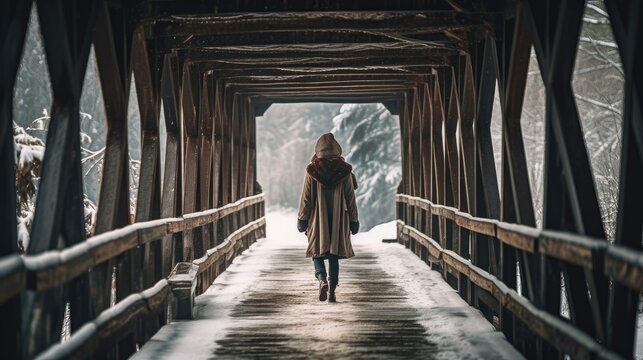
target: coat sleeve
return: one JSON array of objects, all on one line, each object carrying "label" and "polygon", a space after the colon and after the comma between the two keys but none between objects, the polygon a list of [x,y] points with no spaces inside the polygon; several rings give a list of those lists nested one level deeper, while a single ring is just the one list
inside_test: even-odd
[{"label": "coat sleeve", "polygon": [[310,176],[306,174],[303,186],[298,214],[298,220],[307,220],[309,219],[313,204],[311,204],[312,192],[312,182]]},{"label": "coat sleeve", "polygon": [[356,187],[356,180],[353,174],[351,173],[350,179],[344,187],[344,194],[346,202],[349,215],[349,219],[352,223],[358,221],[358,212],[356,204],[355,194],[354,190]]}]

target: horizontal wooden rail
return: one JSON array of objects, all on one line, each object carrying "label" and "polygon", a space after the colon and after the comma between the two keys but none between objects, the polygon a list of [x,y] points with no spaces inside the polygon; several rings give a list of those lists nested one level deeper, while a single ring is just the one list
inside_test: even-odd
[{"label": "horizontal wooden rail", "polygon": [[170,293],[170,287],[167,279],[162,279],[152,287],[141,292],[132,294],[101,313],[92,321],[83,325],[78,331],[74,332],[68,340],[63,343],[56,344],[37,356],[36,359],[85,359],[105,345],[114,343],[127,334],[124,330],[132,327],[137,319],[143,316],[150,315],[160,311]]},{"label": "horizontal wooden rail", "polygon": [[181,232],[199,227],[217,220],[231,214],[239,211],[244,208],[258,203],[263,201],[263,194],[256,195],[244,198],[232,203],[225,205],[220,208],[212,209],[194,213],[183,215],[183,217],[178,219],[171,219],[167,225],[167,233],[174,233]]},{"label": "horizontal wooden rail", "polygon": [[[111,260],[124,261],[121,257],[148,243],[155,243],[176,233],[187,233],[200,227],[222,221],[221,226],[225,238],[222,243],[209,250],[192,264],[197,270],[196,274],[209,270],[221,258],[225,260],[215,273],[211,271],[199,278],[202,282],[211,281],[240,253],[262,235],[265,224],[263,213],[263,194],[244,198],[216,209],[192,213],[175,218],[168,218],[136,223],[91,237],[83,242],[61,250],[49,251],[35,255],[13,255],[0,258],[0,305],[26,291],[39,292],[65,285],[79,276]],[[176,272],[158,275],[156,284],[140,292],[122,294],[122,298],[113,306],[103,309],[94,319],[88,319],[63,343],[54,344],[35,357],[43,359],[82,358],[92,357],[95,352],[111,349],[140,328],[142,321],[151,320],[150,334],[163,324],[172,310],[169,304],[174,297],[174,283],[166,277]],[[214,239],[208,246],[214,246]]]},{"label": "horizontal wooden rail", "polygon": [[[396,202],[417,206],[412,204],[424,204],[421,208],[425,209],[430,208],[432,214],[456,221],[456,223],[475,233],[495,237],[502,242],[517,249],[544,254],[572,264],[581,266],[588,269],[593,269],[604,264],[603,268],[604,274],[638,291],[643,291],[643,252],[612,244],[604,240],[586,236],[559,231],[543,230],[521,225],[502,222],[490,219],[477,218],[453,208],[440,205],[434,205],[428,200],[397,193]],[[444,215],[445,209],[449,209],[446,216]]]},{"label": "horizontal wooden rail", "polygon": [[[429,211],[432,215],[453,221],[458,225],[474,233],[494,237],[506,245],[526,252],[537,253],[588,269],[601,269],[605,275],[637,291],[643,291],[643,253],[611,244],[605,240],[557,231],[543,230],[521,225],[506,223],[491,219],[477,218],[451,207],[434,204],[428,200],[401,194],[397,194],[396,202]],[[397,223],[398,235],[407,237],[427,249],[434,261],[453,271],[465,276],[477,287],[486,291],[503,307],[509,310],[533,332],[563,353],[568,354],[573,358],[621,358],[616,354],[568,321],[538,308],[515,290],[510,288],[495,276],[476,266],[469,260],[449,249],[445,249],[428,235],[398,219]]]},{"label": "horizontal wooden rail", "polygon": [[640,292],[643,292],[643,253],[621,246],[610,245],[606,248],[604,263],[605,274],[617,281],[627,286]]},{"label": "horizontal wooden rail", "polygon": [[532,253],[538,251],[538,243],[540,232],[540,230],[521,225],[498,222],[496,226],[496,237],[505,244],[506,244],[512,247]]},{"label": "horizontal wooden rail", "polygon": [[161,238],[166,235],[193,229],[215,221],[240,210],[263,201],[263,194],[258,194],[218,208],[184,215],[180,218],[168,218],[131,224],[125,227],[94,236],[81,243],[59,251],[48,251],[41,254],[24,256],[16,255],[7,256],[0,259],[0,304],[25,290],[42,291],[67,282],[96,265],[104,262],[138,246]]},{"label": "horizontal wooden rail", "polygon": [[198,266],[197,275],[202,273],[212,266],[216,264],[221,258],[225,258],[230,252],[234,250],[237,241],[254,231],[255,231],[265,225],[265,216],[246,225],[229,235],[223,243],[213,248],[208,250],[204,256],[193,261],[193,264]]},{"label": "horizontal wooden rail", "polygon": [[[173,281],[171,277],[168,279],[163,279],[154,286],[142,292],[130,295],[112,307],[105,310],[93,321],[84,325],[65,342],[56,345],[39,355],[37,359],[83,359],[90,355],[102,346],[118,341],[127,329],[131,328],[137,318],[158,312],[170,295]],[[205,271],[216,263],[221,258],[226,258],[240,239],[265,225],[265,217],[260,218],[249,223],[232,233],[219,245],[209,250],[206,255],[192,262],[197,269],[197,274]]]},{"label": "horizontal wooden rail", "polygon": [[468,260],[450,250],[442,249],[435,241],[416,229],[398,220],[398,227],[402,227],[402,234],[409,236],[428,248],[431,255],[444,262],[460,273],[468,277],[472,283],[488,292],[503,306],[507,308],[526,324],[532,331],[564,353],[568,354],[573,358],[588,359],[592,358],[615,359],[621,358],[604,347],[587,334],[577,329],[570,323],[551,314],[539,309],[527,299],[508,287],[499,279],[474,265]]}]

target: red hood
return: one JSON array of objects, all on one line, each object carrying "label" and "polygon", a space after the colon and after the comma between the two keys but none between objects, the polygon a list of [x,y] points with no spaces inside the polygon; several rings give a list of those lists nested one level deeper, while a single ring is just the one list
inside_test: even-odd
[{"label": "red hood", "polygon": [[328,158],[314,158],[310,164],[308,165],[306,170],[309,175],[326,187],[332,187],[345,177],[350,174],[352,170],[352,166],[344,161],[342,157],[332,157]]}]

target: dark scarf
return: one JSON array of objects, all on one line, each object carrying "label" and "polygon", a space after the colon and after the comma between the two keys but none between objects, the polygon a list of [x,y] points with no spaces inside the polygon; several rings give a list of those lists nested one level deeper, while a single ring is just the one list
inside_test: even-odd
[{"label": "dark scarf", "polygon": [[310,164],[308,165],[306,170],[308,174],[320,183],[325,187],[332,187],[339,181],[351,173],[352,169],[351,165],[345,162],[343,158],[338,156],[337,157],[319,158],[314,156]]}]

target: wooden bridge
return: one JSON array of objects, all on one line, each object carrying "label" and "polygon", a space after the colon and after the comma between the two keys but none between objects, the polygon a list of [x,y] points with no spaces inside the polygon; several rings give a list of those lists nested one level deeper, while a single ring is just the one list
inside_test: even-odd
[{"label": "wooden bridge", "polygon": [[[403,178],[397,198],[397,240],[442,276],[473,309],[477,308],[520,353],[530,358],[632,358],[635,349],[637,312],[643,276],[643,131],[640,64],[643,59],[642,4],[638,1],[604,1],[623,64],[625,88],[617,228],[614,243],[607,241],[570,81],[585,1],[559,0],[276,1],[158,0],[4,0],[0,6],[0,228],[0,312],[4,358],[126,358],[178,322],[194,315],[195,296],[218,290],[212,284],[240,253],[265,234],[264,201],[256,176],[255,118],[276,102],[381,102],[401,120]],[[37,7],[53,92],[53,104],[29,248],[21,255],[16,240],[15,155],[12,136],[12,97],[31,7]],[[90,46],[94,45],[107,117],[106,149],[94,235],[85,237],[78,112]],[[542,229],[536,226],[520,122],[529,58],[533,44],[545,87],[546,113],[544,218]],[[134,222],[130,220],[128,175],[127,106],[131,75],[135,74],[141,124],[142,161]],[[391,330],[403,357],[424,356],[425,339],[407,311],[398,308],[394,313],[410,327]],[[500,95],[503,127],[501,187],[495,170],[490,125],[496,81]],[[71,338],[59,343],[66,302],[71,308]],[[164,159],[160,155],[159,118],[163,110],[167,133]],[[560,315],[561,290],[569,301],[569,319]],[[217,355],[235,357],[234,351]]]}]

